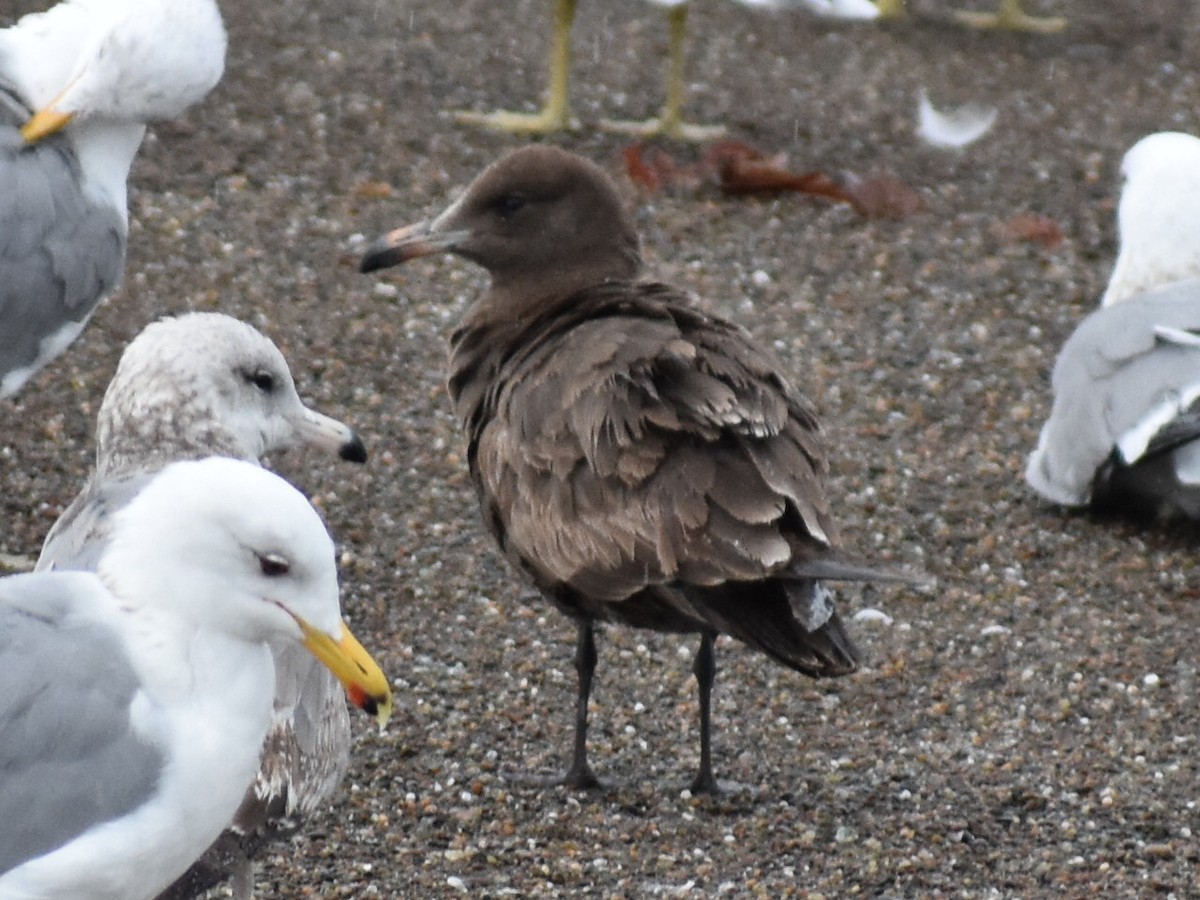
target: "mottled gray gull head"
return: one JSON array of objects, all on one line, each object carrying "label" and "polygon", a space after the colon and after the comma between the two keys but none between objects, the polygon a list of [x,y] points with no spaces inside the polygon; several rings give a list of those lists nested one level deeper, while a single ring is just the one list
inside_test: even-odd
[{"label": "mottled gray gull head", "polygon": [[286,361],[276,345],[252,326],[222,314],[202,312],[164,319],[147,326],[126,349],[102,402],[97,425],[97,477],[130,468],[149,468],[164,461],[222,455],[256,462],[272,451],[308,444],[360,463],[367,458],[363,444],[351,427],[303,406]]},{"label": "mottled gray gull head", "polygon": [[1120,252],[1101,305],[1108,306],[1130,297],[1190,278],[1200,277],[1200,139],[1188,134],[1173,132],[1160,132],[1142,138],[1124,156],[1121,168],[1124,179],[1118,213]]},{"label": "mottled gray gull head", "polygon": [[550,145],[531,145],[508,154],[482,172],[459,199],[434,219],[391,231],[370,248],[360,264],[364,272],[396,265],[416,257],[447,250],[486,267],[497,290],[531,299],[551,294],[558,296],[608,280],[631,279],[640,267],[638,237],[613,181],[597,164]]}]

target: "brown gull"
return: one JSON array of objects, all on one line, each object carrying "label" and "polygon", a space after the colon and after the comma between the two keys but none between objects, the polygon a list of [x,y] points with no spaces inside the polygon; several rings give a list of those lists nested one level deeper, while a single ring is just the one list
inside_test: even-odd
[{"label": "brown gull", "polygon": [[888,580],[902,576],[870,567],[844,554],[826,490],[826,457],[820,428],[811,406],[772,357],[740,327],[702,311],[687,294],[669,285],[638,280],[640,243],[611,179],[595,164],[551,146],[534,146],[515,151],[486,169],[457,201],[435,219],[390,232],[361,261],[364,272],[445,250],[481,264],[491,275],[491,289],[469,308],[451,338],[449,393],[467,435],[469,465],[485,523],[509,559],[547,598],[576,622],[579,687],[573,760],[564,782],[575,787],[597,784],[586,757],[587,707],[596,658],[594,625],[603,622],[702,636],[693,668],[699,685],[701,757],[693,791],[716,792],[710,745],[710,696],[715,673],[714,638],[728,634],[789,667],[813,677],[844,676],[858,668],[859,655],[835,609],[835,597],[823,579]]}]

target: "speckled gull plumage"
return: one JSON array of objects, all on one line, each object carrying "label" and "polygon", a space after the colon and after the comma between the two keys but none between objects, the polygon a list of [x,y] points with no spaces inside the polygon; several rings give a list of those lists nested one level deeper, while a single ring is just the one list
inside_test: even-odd
[{"label": "speckled gull plumage", "polygon": [[[303,443],[356,462],[366,459],[362,443],[349,427],[302,405],[286,362],[276,345],[250,325],[217,313],[193,313],[150,324],[126,349],[98,413],[96,469],[83,490],[53,526],[38,562],[38,569],[94,569],[107,543],[113,514],[129,502],[162,467],[176,460],[222,455],[257,463],[266,455]],[[272,724],[263,747],[258,775],[228,833],[167,896],[192,897],[230,876],[243,875],[255,851],[268,839],[295,828],[326,801],[341,781],[347,766],[351,736],[345,698],[337,681],[305,651],[285,645],[275,649],[276,690]]]}]

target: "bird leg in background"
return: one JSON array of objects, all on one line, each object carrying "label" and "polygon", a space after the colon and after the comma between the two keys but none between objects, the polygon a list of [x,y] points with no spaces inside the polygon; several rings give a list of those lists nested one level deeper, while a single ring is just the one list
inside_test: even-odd
[{"label": "bird leg in background", "polygon": [[578,689],[572,764],[560,783],[572,788],[591,789],[601,786],[588,764],[586,747],[588,724],[588,706],[594,672],[598,658],[595,643],[593,625],[589,622],[581,622],[578,627],[575,661],[578,677]]},{"label": "bird leg in background", "polygon": [[970,27],[1016,30],[1038,33],[1052,33],[1061,31],[1067,26],[1067,20],[1062,17],[1036,17],[1026,14],[1021,7],[1020,0],[1001,0],[994,13],[983,13],[964,11],[955,11],[955,17],[959,22]]},{"label": "bird leg in background", "polygon": [[550,78],[549,93],[542,110],[535,114],[529,114],[504,111],[489,113],[455,112],[455,120],[465,124],[471,124],[514,133],[549,133],[577,128],[577,123],[572,120],[568,106],[568,91],[571,48],[571,32],[577,0],[555,0],[553,37],[550,58]]},{"label": "bird leg in background", "polygon": [[658,136],[680,140],[700,142],[721,138],[725,133],[724,126],[706,126],[690,124],[683,121],[682,112],[685,91],[684,70],[684,50],[687,10],[687,4],[682,4],[668,10],[669,34],[669,67],[666,88],[666,99],[659,118],[645,121],[603,121],[600,126],[605,130],[645,137]]},{"label": "bird leg in background", "polygon": [[694,660],[693,670],[698,686],[700,713],[701,759],[698,773],[690,788],[693,795],[703,793],[713,795],[719,793],[720,789],[712,771],[711,756],[711,693],[716,674],[715,635],[710,632],[704,632]]},{"label": "bird leg in background", "polygon": [[881,19],[888,19],[901,18],[905,16],[904,0],[876,0],[875,4]]},{"label": "bird leg in background", "polygon": [[0,575],[13,574],[30,571],[35,567],[36,560],[33,556],[25,555],[11,554],[0,552]]}]

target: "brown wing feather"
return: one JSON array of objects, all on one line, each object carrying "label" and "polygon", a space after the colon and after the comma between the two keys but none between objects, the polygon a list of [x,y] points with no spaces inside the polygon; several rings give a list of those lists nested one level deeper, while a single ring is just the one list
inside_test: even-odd
[{"label": "brown wing feather", "polygon": [[[674,582],[713,586],[729,579],[752,580],[783,572],[798,549],[820,554],[836,539],[823,491],[825,468],[817,423],[808,405],[740,328],[698,313],[681,294],[663,286],[620,283],[577,294],[542,326],[528,329],[518,348],[505,354],[488,391],[463,391],[461,398],[484,397],[482,410],[458,404],[465,422],[472,424],[472,469],[491,524],[503,546],[548,594],[581,594],[599,603],[620,603],[648,587]],[[455,371],[480,371],[480,364],[456,359]]]}]

